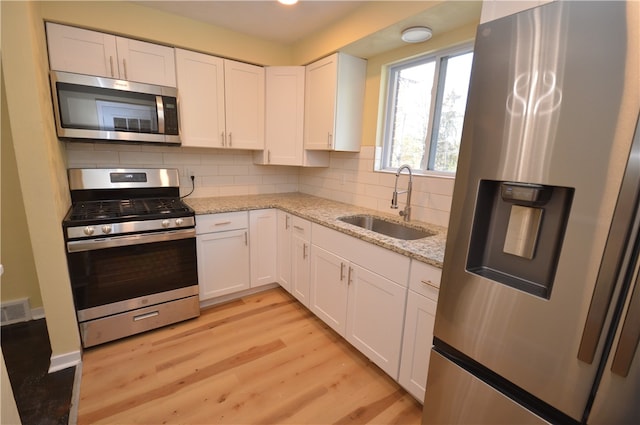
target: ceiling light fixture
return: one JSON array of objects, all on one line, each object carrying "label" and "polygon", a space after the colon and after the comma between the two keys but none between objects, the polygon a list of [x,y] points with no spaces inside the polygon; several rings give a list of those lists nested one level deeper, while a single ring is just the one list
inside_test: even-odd
[{"label": "ceiling light fixture", "polygon": [[276,0],[280,3],[284,5],[292,5],[297,3],[299,1],[297,0]]},{"label": "ceiling light fixture", "polygon": [[402,31],[401,37],[404,42],[411,43],[416,43],[423,42],[429,40],[432,36],[432,31],[430,28],[422,26],[417,26],[408,28]]}]

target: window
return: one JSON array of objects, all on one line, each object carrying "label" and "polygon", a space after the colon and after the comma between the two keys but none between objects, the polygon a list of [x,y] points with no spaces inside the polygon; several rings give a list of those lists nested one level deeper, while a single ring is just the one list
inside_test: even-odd
[{"label": "window", "polygon": [[450,50],[393,65],[389,69],[389,79],[382,155],[378,163],[380,170],[395,170],[403,164],[408,164],[413,170],[425,172],[455,173],[465,110],[473,55],[471,45],[461,49]]}]

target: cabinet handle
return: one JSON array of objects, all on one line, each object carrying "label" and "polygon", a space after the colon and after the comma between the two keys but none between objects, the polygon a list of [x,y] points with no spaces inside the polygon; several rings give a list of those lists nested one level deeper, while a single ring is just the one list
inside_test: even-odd
[{"label": "cabinet handle", "polygon": [[303,259],[306,259],[307,257],[307,249],[308,247],[306,243],[304,244],[303,245]]},{"label": "cabinet handle", "polygon": [[439,290],[439,287],[434,284],[434,283],[429,280],[420,280],[420,282],[435,289]]},{"label": "cabinet handle", "polygon": [[270,154],[270,150],[267,150],[267,163],[269,164],[271,163]]},{"label": "cabinet handle", "polygon": [[344,277],[344,268],[345,264],[341,262],[340,273],[340,281],[343,281]]},{"label": "cabinet handle", "polygon": [[214,226],[227,225],[233,223],[230,221],[224,221],[215,223],[214,222]]},{"label": "cabinet handle", "polygon": [[159,311],[155,311],[147,313],[138,315],[133,317],[133,321],[138,321],[154,317],[159,315]]},{"label": "cabinet handle", "polygon": [[289,229],[290,225],[289,220],[290,222],[290,217],[291,216],[287,215],[285,217],[285,229]]},{"label": "cabinet handle", "polygon": [[332,135],[329,131],[327,134],[328,147],[331,148],[332,146]]},{"label": "cabinet handle", "polygon": [[347,282],[349,286],[352,282],[352,277],[353,269],[350,265],[349,267],[348,272],[348,277]]},{"label": "cabinet handle", "polygon": [[221,146],[225,147],[225,132],[223,132],[225,131],[221,132]]},{"label": "cabinet handle", "polygon": [[292,226],[295,227],[293,228],[299,231],[303,231],[305,230],[301,227],[296,225]]},{"label": "cabinet handle", "polygon": [[113,56],[110,56],[109,60],[110,62],[110,70],[111,76],[113,79],[114,75],[114,71],[113,60]]},{"label": "cabinet handle", "polygon": [[231,147],[232,147],[232,132],[229,132],[228,137],[228,146]]},{"label": "cabinet handle", "polygon": [[126,59],[123,59],[123,65],[124,75],[124,79],[126,80],[128,79],[127,72],[127,68]]},{"label": "cabinet handle", "polygon": [[245,245],[248,245],[248,233],[246,230],[244,233],[245,243]]}]

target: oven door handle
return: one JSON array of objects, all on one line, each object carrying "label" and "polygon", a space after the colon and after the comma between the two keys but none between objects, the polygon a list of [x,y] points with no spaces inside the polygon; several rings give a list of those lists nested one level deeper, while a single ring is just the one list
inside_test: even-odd
[{"label": "oven door handle", "polygon": [[195,238],[195,229],[182,229],[173,231],[143,234],[120,236],[108,238],[92,239],[67,242],[67,252],[71,253],[117,247],[136,245],[149,243],[170,241],[191,238]]}]

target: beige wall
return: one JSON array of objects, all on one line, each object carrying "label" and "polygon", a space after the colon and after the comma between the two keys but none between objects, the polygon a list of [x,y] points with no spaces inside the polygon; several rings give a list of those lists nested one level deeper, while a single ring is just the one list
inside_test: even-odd
[{"label": "beige wall", "polygon": [[22,193],[37,276],[46,316],[53,357],[78,351],[80,347],[60,223],[70,204],[65,172],[66,165],[63,147],[55,136],[47,76],[47,63],[44,30],[36,5],[26,2],[2,2],[2,62],[11,131],[20,185]]},{"label": "beige wall", "polygon": [[19,180],[5,93],[4,80],[4,75],[2,75],[1,114],[1,176],[0,201],[3,206],[0,226],[2,233],[0,252],[2,252],[2,261],[5,271],[2,277],[2,288],[0,292],[2,302],[28,297],[31,308],[39,308],[43,306],[38,283],[32,249],[28,231],[26,215]]}]

